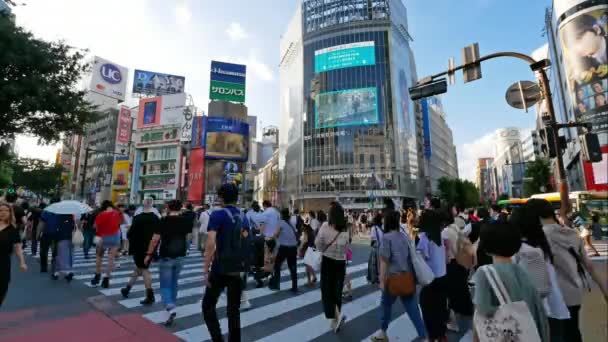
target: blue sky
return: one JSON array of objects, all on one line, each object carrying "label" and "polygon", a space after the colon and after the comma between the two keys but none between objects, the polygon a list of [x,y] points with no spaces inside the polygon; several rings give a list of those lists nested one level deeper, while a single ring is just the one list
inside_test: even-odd
[{"label": "blue sky", "polygon": [[[247,104],[251,115],[258,115],[258,127],[279,123],[279,88],[278,81],[279,39],[296,7],[297,0],[121,0],[27,0],[28,5],[15,10],[18,23],[44,39],[63,39],[74,46],[88,48],[90,52],[128,67],[177,74],[186,76],[186,91],[192,94],[197,106],[207,109],[210,59],[217,59],[248,64]],[[481,54],[509,50],[530,53],[547,41],[541,36],[544,20],[544,8],[550,5],[550,0],[412,0],[404,2],[408,10],[409,26],[419,77],[445,70],[448,57],[453,56],[459,64],[461,47],[479,41]],[[461,74],[457,75],[457,82],[442,99],[459,153],[462,175],[470,178],[471,160],[486,151],[472,151],[488,133],[505,126],[532,127],[535,114],[511,109],[504,100],[506,88],[517,80],[534,78],[531,72],[522,61],[502,59],[485,63],[482,69],[484,79],[463,85]],[[42,150],[29,147],[32,140],[20,139],[19,149],[25,154],[33,155]]]}]

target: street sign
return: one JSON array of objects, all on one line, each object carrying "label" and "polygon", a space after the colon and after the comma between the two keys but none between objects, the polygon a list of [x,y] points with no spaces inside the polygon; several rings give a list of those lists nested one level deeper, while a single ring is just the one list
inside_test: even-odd
[{"label": "street sign", "polygon": [[412,102],[413,101],[423,98],[445,93],[447,92],[447,83],[445,79],[440,79],[440,80],[425,84],[409,88],[409,91]]},{"label": "street sign", "polygon": [[463,65],[474,63],[472,65],[464,67],[463,70],[464,83],[465,83],[479,79],[482,77],[481,71],[481,67],[480,63],[475,63],[480,59],[479,51],[479,47],[478,43],[474,43],[462,49],[462,53]]},{"label": "street sign", "polygon": [[518,81],[513,84],[507,89],[505,97],[506,100],[509,105],[517,109],[526,109],[530,107],[539,102],[542,98],[542,93],[540,88],[538,84],[534,82],[528,81]]},{"label": "street sign", "polygon": [[451,56],[448,60],[448,81],[449,85],[454,85],[455,83],[455,72],[453,71],[454,69],[454,58],[452,57]]}]

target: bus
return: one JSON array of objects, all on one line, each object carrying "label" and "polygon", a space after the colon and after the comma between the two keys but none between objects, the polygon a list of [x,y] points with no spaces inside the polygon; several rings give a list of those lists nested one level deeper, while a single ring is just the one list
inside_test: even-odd
[{"label": "bus", "polygon": [[509,212],[511,212],[514,208],[518,208],[523,206],[527,202],[528,198],[512,198],[510,199],[500,200],[496,203],[501,209],[505,209]]}]

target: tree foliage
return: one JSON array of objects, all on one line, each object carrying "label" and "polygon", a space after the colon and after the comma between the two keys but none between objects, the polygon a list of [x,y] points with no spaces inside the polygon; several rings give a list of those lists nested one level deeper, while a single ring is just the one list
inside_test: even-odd
[{"label": "tree foliage", "polygon": [[528,164],[525,173],[525,177],[527,178],[524,183],[524,192],[526,197],[539,193],[543,193],[553,191],[550,182],[551,174],[551,170],[549,162],[545,159],[537,159],[529,163]]},{"label": "tree foliage", "polygon": [[474,207],[480,204],[480,197],[479,192],[474,183],[467,180],[454,179],[443,177],[438,180],[438,190],[440,199],[446,203],[459,204],[465,207]]},{"label": "tree foliage", "polygon": [[30,158],[19,158],[15,164],[13,170],[13,181],[17,186],[26,188],[33,192],[43,196],[45,196],[55,192],[56,187],[61,185],[61,179],[62,167],[59,165],[49,165],[45,160]]},{"label": "tree foliage", "polygon": [[62,133],[67,132],[82,134],[87,123],[94,122],[99,116],[94,106],[85,100],[85,91],[77,91],[77,84],[89,67],[83,60],[85,51],[75,49],[62,42],[49,42],[35,38],[32,34],[17,26],[4,15],[0,15],[0,138],[21,134],[29,134],[37,136],[44,142],[54,142],[59,140]]}]

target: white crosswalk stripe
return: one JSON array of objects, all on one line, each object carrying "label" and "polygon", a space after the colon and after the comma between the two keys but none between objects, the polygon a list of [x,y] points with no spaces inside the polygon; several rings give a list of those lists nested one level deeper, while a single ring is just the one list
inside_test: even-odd
[{"label": "white crosswalk stripe", "polygon": [[[289,293],[291,282],[286,262],[281,272],[280,291],[273,291],[267,287],[255,288],[256,281],[252,277],[248,277],[248,285],[245,292],[253,308],[241,312],[242,340],[279,341],[308,341],[322,336],[331,338],[333,334],[330,325],[323,312],[320,287],[318,283],[312,288],[305,287],[306,271],[302,260],[298,260],[297,270],[300,294]],[[190,250],[188,256],[184,258],[179,280],[175,324],[167,328],[177,337],[185,341],[208,341],[210,336],[201,314],[201,301],[204,294],[202,267],[202,258],[199,251]],[[380,327],[378,308],[380,293],[376,286],[368,284],[366,278],[367,262],[347,265],[347,273],[351,275],[354,294],[353,300],[343,305],[343,312],[347,317],[342,330],[354,329],[356,337],[349,336],[349,340],[369,341]],[[145,297],[145,287],[140,277],[132,288],[128,298],[123,298],[120,291],[128,282],[134,267],[132,257],[120,257],[121,268],[112,274],[109,288],[96,288],[98,293],[117,303],[126,310],[136,313],[153,323],[163,324],[167,317],[160,293],[159,268],[157,263],[153,263],[150,269],[152,276],[156,302],[150,306],[144,306],[140,303]],[[94,251],[90,250],[90,259],[85,259],[81,247],[74,252],[74,281],[88,286],[95,273]],[[388,333],[390,340],[398,340],[409,341],[417,335],[407,314],[395,314],[394,320],[389,326]],[[217,304],[219,322],[223,333],[227,333],[228,325],[226,314],[226,297],[223,293]],[[287,322],[284,324],[265,325],[274,321]],[[108,256],[104,256],[104,271]],[[31,250],[27,247],[26,254],[31,254]],[[320,276],[318,271],[316,276],[320,282]],[[334,340],[342,340],[338,336]]]}]

